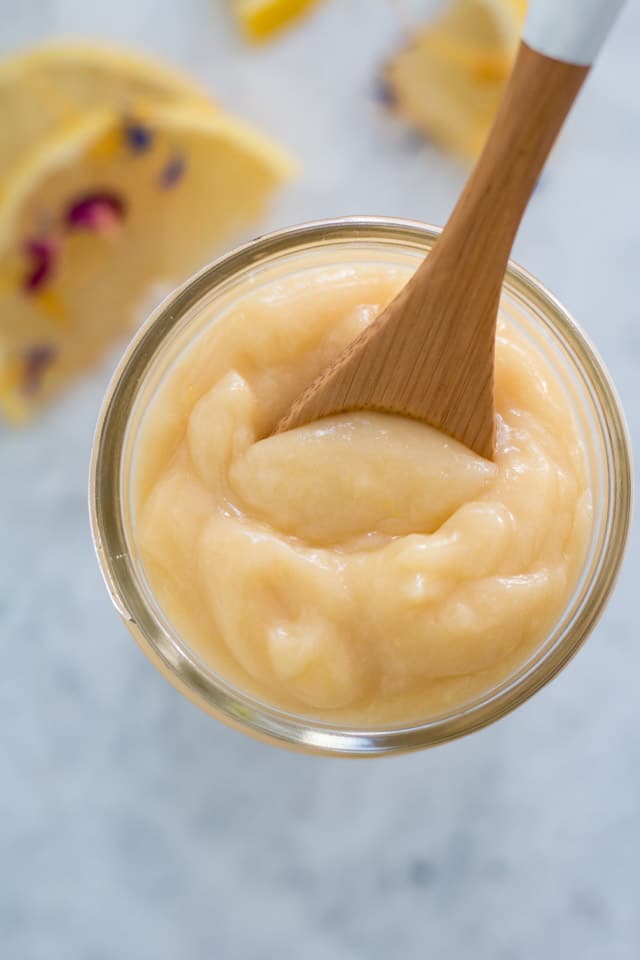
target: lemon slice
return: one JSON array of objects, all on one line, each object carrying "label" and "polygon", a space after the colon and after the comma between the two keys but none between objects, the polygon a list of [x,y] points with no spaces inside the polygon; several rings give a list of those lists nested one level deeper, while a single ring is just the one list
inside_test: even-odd
[{"label": "lemon slice", "polygon": [[422,40],[423,46],[453,63],[483,76],[496,79],[504,79],[510,72],[526,10],[526,0],[455,0],[429,30],[425,31]]},{"label": "lemon slice", "polygon": [[149,105],[134,118],[144,150],[135,149],[119,113],[94,110],[36,149],[9,184],[0,212],[0,409],[11,421],[23,420],[78,371],[97,359],[114,338],[131,326],[138,304],[154,282],[177,282],[207,261],[224,240],[262,211],[272,191],[293,172],[291,159],[279,148],[242,123],[189,101],[161,106]]},{"label": "lemon slice", "polygon": [[317,3],[317,0],[233,0],[233,4],[236,15],[246,35],[252,40],[259,41],[266,39],[296,19]]},{"label": "lemon slice", "polygon": [[410,44],[396,55],[387,66],[386,77],[390,95],[400,113],[417,127],[447,148],[468,157],[475,157],[484,143],[514,58],[526,10],[526,0],[455,0],[437,20],[415,36]]},{"label": "lemon slice", "polygon": [[45,137],[49,136],[90,109],[102,107],[118,110],[123,114],[135,110],[140,102],[165,102],[169,100],[192,98],[204,104],[208,102],[205,92],[186,76],[155,61],[120,50],[83,43],[66,43],[39,47],[3,61],[0,66],[0,184],[22,160],[25,153]]}]

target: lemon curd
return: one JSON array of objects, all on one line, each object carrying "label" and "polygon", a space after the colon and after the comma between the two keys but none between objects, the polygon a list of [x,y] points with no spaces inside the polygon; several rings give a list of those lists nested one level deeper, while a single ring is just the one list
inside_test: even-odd
[{"label": "lemon curd", "polygon": [[409,279],[406,267],[352,263],[317,268],[274,280],[243,295],[179,355],[157,389],[142,419],[135,455],[135,546],[158,604],[189,647],[221,676],[266,702],[297,713],[353,723],[402,722],[457,707],[507,677],[539,647],[562,612],[579,578],[592,529],[592,503],[586,460],[567,391],[537,346],[503,316],[498,327],[496,358],[497,440],[495,462],[486,461],[431,427],[394,416],[365,412],[335,416],[271,438],[270,430],[298,394]]}]

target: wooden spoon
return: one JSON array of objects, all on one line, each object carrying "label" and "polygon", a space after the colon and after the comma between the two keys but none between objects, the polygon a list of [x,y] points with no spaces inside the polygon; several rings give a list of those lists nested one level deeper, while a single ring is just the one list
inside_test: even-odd
[{"label": "wooden spoon", "polygon": [[518,56],[488,141],[439,240],[412,278],[374,322],[357,337],[299,399],[277,427],[278,432],[342,411],[369,409],[405,415],[432,424],[488,459],[493,458],[495,433],[494,388],[495,327],[503,279],[516,232],[547,157],[612,21],[625,0],[531,0],[529,14]]}]

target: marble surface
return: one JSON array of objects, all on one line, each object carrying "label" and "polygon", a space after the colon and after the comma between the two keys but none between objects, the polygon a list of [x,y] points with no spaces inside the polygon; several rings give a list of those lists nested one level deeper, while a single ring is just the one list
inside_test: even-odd
[{"label": "marble surface", "polygon": [[[109,371],[107,363],[26,433],[0,432],[0,955],[4,960],[225,959],[473,958],[477,960],[636,959],[640,954],[639,890],[640,723],[637,597],[640,557],[636,535],[614,598],[589,644],[559,679],[513,715],[482,733],[434,751],[391,760],[361,762],[300,757],[259,745],[213,722],[177,694],[146,662],[111,609],[95,564],[87,525],[86,480],[91,431]],[[372,75],[397,34],[400,5],[377,0],[327,0],[305,27],[257,53],[239,44],[223,0],[112,0],[106,5],[77,0],[0,0],[0,53],[46,35],[82,35],[128,42],[187,65],[229,106],[274,133],[301,158],[305,175],[274,206],[267,226],[332,214],[379,213],[444,221],[465,171],[382,115],[372,96]],[[640,336],[637,289],[640,254],[640,59],[640,7],[629,3],[541,182],[518,241],[517,254],[578,316],[607,360],[624,400],[633,437],[640,438]]]}]

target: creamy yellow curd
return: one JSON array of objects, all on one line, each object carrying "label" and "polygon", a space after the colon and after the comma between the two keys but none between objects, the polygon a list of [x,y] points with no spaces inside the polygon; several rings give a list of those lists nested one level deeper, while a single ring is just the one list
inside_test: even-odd
[{"label": "creamy yellow curd", "polygon": [[251,289],[205,329],[168,370],[144,416],[136,453],[135,545],[158,604],[189,647],[216,672],[261,700],[306,715],[366,724],[410,721],[456,707],[500,683],[540,647],[570,598],[583,565],[592,525],[592,509],[586,458],[566,390],[535,343],[501,317],[496,350],[497,445],[494,463],[484,460],[440,432],[404,418],[369,412],[341,414],[271,438],[269,431],[303,389],[405,283],[410,273],[400,266],[346,264],[342,267],[321,266]]}]

